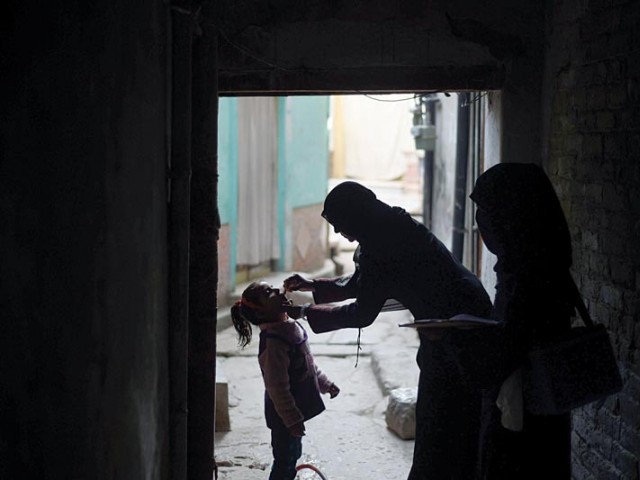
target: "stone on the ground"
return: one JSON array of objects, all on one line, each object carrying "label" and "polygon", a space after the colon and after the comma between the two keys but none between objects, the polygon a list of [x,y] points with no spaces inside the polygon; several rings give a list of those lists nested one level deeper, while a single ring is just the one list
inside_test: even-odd
[{"label": "stone on the ground", "polygon": [[216,359],[216,373],[215,396],[215,432],[226,432],[230,431],[229,405],[228,382],[221,367],[221,363]]},{"label": "stone on the ground", "polygon": [[401,439],[415,439],[415,410],[417,395],[417,387],[404,387],[392,390],[390,393],[385,417],[388,428],[398,435]]}]

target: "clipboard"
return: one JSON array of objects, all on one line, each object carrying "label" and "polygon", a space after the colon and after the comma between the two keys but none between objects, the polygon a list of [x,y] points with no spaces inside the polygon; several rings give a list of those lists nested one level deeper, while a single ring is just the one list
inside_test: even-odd
[{"label": "clipboard", "polygon": [[410,323],[403,324],[399,324],[400,327],[419,329],[458,328],[464,329],[473,328],[477,328],[496,327],[502,323],[498,320],[473,316],[468,314],[461,314],[445,319],[420,319]]}]

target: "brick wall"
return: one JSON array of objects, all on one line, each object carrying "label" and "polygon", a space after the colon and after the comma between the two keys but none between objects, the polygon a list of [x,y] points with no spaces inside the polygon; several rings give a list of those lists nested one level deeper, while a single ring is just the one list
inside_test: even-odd
[{"label": "brick wall", "polygon": [[547,69],[545,84],[546,97],[549,102],[546,115],[548,138],[545,167],[555,185],[570,223],[574,250],[574,274],[595,320],[607,325],[622,369],[625,383],[623,391],[601,403],[591,404],[573,414],[573,479],[640,479],[640,139],[640,20],[640,1],[575,0],[549,2],[548,18]]}]

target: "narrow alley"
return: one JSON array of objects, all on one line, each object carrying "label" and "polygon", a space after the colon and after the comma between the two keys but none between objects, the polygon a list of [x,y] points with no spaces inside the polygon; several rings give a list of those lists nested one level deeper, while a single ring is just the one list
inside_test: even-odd
[{"label": "narrow alley", "polygon": [[[303,320],[317,365],[340,387],[341,393],[334,399],[323,397],[327,410],[307,423],[300,463],[309,463],[319,468],[329,480],[348,480],[358,478],[380,480],[405,478],[410,468],[414,441],[402,439],[386,427],[385,415],[389,392],[395,388],[417,386],[418,371],[415,358],[418,345],[416,331],[397,327],[413,319],[407,311],[382,313],[374,324],[362,330],[360,341],[361,349],[358,355],[357,344],[358,330],[349,329],[323,334],[314,334]],[[237,337],[232,326],[218,333],[218,369],[228,384],[230,432],[216,432],[216,456],[220,480],[255,480],[267,478],[271,462],[270,433],[266,426],[263,413],[263,384],[257,360],[258,341],[253,341],[244,351],[237,346]],[[339,259],[348,273],[353,267],[351,260],[353,252],[346,243]],[[300,480],[315,480],[321,477],[306,468],[297,475]],[[286,274],[280,273],[264,279],[279,288]],[[295,302],[305,301],[296,297]]]}]

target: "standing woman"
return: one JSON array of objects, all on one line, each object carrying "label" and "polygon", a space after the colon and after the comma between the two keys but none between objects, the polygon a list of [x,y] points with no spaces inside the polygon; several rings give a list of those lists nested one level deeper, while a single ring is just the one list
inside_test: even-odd
[{"label": "standing woman", "polygon": [[[570,328],[570,318],[574,313],[571,291],[570,269],[572,262],[571,238],[563,212],[552,185],[543,170],[535,164],[502,163],[492,167],[479,177],[470,198],[477,204],[476,220],[485,245],[498,258],[494,269],[498,277],[492,318],[503,321],[504,348],[500,374],[497,378],[488,399],[483,420],[486,427],[482,442],[483,458],[482,479],[551,479],[568,480],[570,476],[570,414],[538,416],[528,413],[522,398],[522,363],[531,346],[561,335]],[[496,407],[496,402],[503,406],[502,411]]]},{"label": "standing woman", "polygon": [[[490,299],[479,280],[455,259],[447,248],[422,224],[416,221],[402,208],[390,206],[378,200],[372,191],[355,182],[344,182],[335,187],[326,198],[322,215],[344,238],[360,243],[353,258],[357,267],[352,275],[339,278],[310,280],[296,274],[284,281],[285,290],[312,291],[316,305],[284,307],[294,319],[305,315],[314,333],[320,333],[345,328],[362,328],[372,324],[388,299],[393,299],[409,310],[416,319],[447,318],[462,313],[487,317],[491,309]],[[474,477],[477,458],[482,395],[479,387],[469,375],[465,364],[457,354],[459,348],[472,350],[478,343],[477,332],[448,330],[439,339],[431,339],[421,333],[417,362],[420,368],[416,414],[416,435],[413,460],[409,480],[468,480]],[[341,306],[325,305],[354,297],[354,302]],[[468,355],[474,363],[481,360]]]}]

